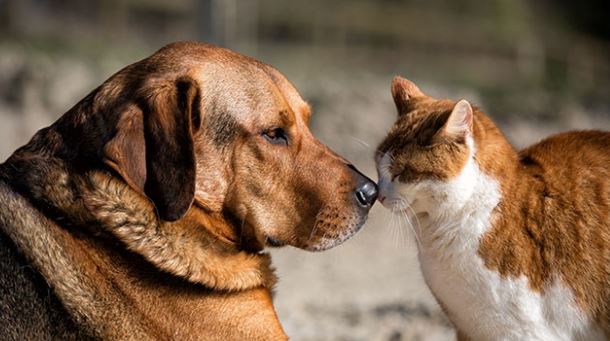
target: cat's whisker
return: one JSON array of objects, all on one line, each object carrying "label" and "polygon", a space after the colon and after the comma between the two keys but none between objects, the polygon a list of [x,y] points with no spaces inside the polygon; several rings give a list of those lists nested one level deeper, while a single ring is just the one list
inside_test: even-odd
[{"label": "cat's whisker", "polygon": [[[416,241],[417,241],[419,247],[423,246],[422,245],[419,235],[421,234],[421,225],[419,219],[416,214],[414,209],[409,205],[407,205],[407,207],[411,212],[415,219],[417,226],[415,227],[413,227],[414,232]],[[412,219],[410,219],[409,220],[412,224]],[[417,231],[414,230],[416,229]]]},{"label": "cat's whisker", "polygon": [[398,248],[402,247],[400,238],[401,238],[402,227],[402,223],[399,216],[395,214],[392,214],[395,222],[393,225],[393,233],[394,247]]},{"label": "cat's whisker", "polygon": [[385,225],[386,231],[386,233],[388,233],[391,239],[394,239],[394,230],[395,218],[393,213],[392,215],[390,211],[389,214],[389,223]]},{"label": "cat's whisker", "polygon": [[[402,227],[401,225],[400,233],[399,237],[403,244],[407,245],[408,243],[409,235],[408,231],[406,232]],[[404,217],[404,214],[401,210],[400,214],[403,219],[401,220],[403,221],[407,224],[409,229],[413,232],[413,229],[409,221]]]},{"label": "cat's whisker", "polygon": [[408,235],[404,233],[403,228],[403,221],[407,224],[409,229],[414,233],[416,233],[411,223],[403,211],[407,204],[406,199],[398,197],[392,201],[392,207],[395,207],[392,211],[394,216],[395,214],[398,218],[400,231],[399,229],[398,234],[398,238],[403,242],[408,242]]},{"label": "cat's whisker", "polygon": [[417,214],[411,205],[407,205],[407,207],[411,212],[413,216],[415,219],[417,225],[417,229],[420,234],[421,232],[421,223],[417,215]]},{"label": "cat's whisker", "polygon": [[394,212],[388,211],[387,211],[390,216],[390,223],[388,226],[390,229],[390,237],[393,241],[393,246],[397,248],[401,246],[399,241],[398,240],[398,234],[401,228],[400,225],[400,219]]},{"label": "cat's whisker", "polygon": [[[421,247],[421,240],[419,239],[418,232],[415,228],[412,221],[404,210],[400,210],[400,214],[404,221],[407,223],[413,234],[415,239],[418,246]],[[404,203],[406,208],[412,210],[412,209],[409,204],[405,201]]]},{"label": "cat's whisker", "polygon": [[397,221],[397,226],[396,224],[397,230],[394,236],[396,243],[397,246],[401,246],[401,239],[403,238],[402,234],[403,226],[403,222],[400,216],[400,211],[393,211],[393,215]]},{"label": "cat's whisker", "polygon": [[[415,211],[412,207],[407,199],[401,196],[396,199],[400,204],[400,213],[402,214],[403,218],[408,224],[415,236],[418,246],[421,246],[421,242],[419,238],[419,233],[421,233],[421,225]],[[414,217],[417,224],[417,226],[415,227],[412,220],[409,216],[406,210],[409,210]]]},{"label": "cat's whisker", "polygon": [[369,150],[372,149],[370,145],[366,142],[360,139],[353,136],[350,136],[351,138],[352,139],[362,147],[364,147]]}]

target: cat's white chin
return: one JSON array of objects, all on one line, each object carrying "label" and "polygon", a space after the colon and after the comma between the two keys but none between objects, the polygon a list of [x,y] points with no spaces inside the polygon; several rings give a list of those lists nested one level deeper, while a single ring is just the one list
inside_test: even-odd
[{"label": "cat's white chin", "polygon": [[384,207],[394,214],[405,217],[409,220],[410,223],[415,224],[422,226],[426,225],[429,219],[429,213],[421,208],[419,204],[423,200],[415,199],[408,204],[402,202],[398,202],[394,203],[388,202],[381,203]]},{"label": "cat's white chin", "polygon": [[397,214],[403,212],[413,212],[413,208],[417,202],[417,198],[410,201],[402,199],[393,199],[387,198],[381,203],[384,207],[392,212]]}]

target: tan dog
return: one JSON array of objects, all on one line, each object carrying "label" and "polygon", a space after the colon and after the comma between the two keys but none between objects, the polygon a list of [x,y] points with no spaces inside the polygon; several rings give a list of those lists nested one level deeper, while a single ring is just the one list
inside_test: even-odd
[{"label": "tan dog", "polygon": [[307,128],[309,108],[290,83],[276,70],[257,61],[220,48],[194,43],[175,43],[118,72],[49,127],[42,130],[0,166],[0,286],[5,294],[0,299],[0,331],[4,337],[16,339],[82,339],[271,340],[286,339],[272,305],[270,290],[275,282],[268,255],[261,252],[265,246],[290,245],[309,250],[325,250],[344,241],[360,229],[377,194],[375,184],[315,139]]}]

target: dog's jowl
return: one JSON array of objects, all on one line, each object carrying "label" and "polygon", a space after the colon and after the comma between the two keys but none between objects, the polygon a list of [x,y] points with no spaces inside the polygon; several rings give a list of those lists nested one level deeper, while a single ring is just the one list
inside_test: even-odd
[{"label": "dog's jowl", "polygon": [[314,138],[307,126],[311,110],[291,84],[274,68],[227,50],[198,43],[177,43],[165,47],[148,58],[124,68],[98,87],[49,127],[39,131],[30,142],[16,151],[0,168],[0,333],[3,339],[72,339],[281,340],[286,338],[272,306],[271,290],[276,280],[264,247],[287,245],[313,251],[324,250],[342,243],[360,229],[377,195],[376,185],[346,161]]}]

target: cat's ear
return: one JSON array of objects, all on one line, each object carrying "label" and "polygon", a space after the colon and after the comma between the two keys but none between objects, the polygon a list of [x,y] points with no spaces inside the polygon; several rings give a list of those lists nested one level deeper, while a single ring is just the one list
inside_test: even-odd
[{"label": "cat's ear", "polygon": [[442,129],[443,134],[447,136],[456,137],[464,137],[472,133],[473,115],[473,110],[470,104],[467,100],[463,99],[456,103],[454,107]]},{"label": "cat's ear", "polygon": [[399,76],[395,76],[392,81],[391,88],[391,92],[396,106],[398,111],[399,115],[403,114],[407,112],[409,103],[413,98],[425,96],[424,94],[414,83],[407,79],[403,78]]}]

